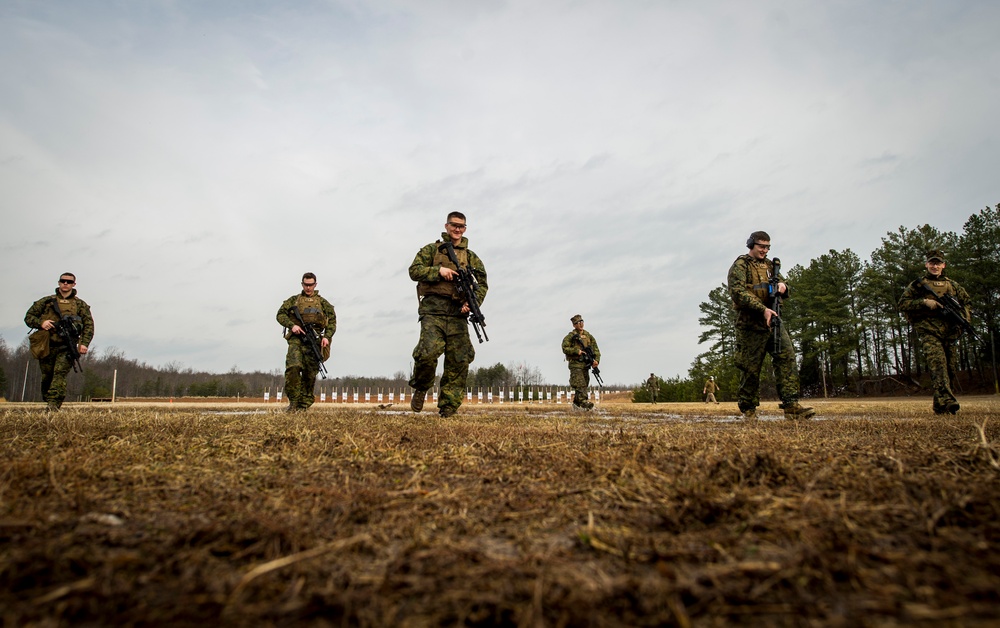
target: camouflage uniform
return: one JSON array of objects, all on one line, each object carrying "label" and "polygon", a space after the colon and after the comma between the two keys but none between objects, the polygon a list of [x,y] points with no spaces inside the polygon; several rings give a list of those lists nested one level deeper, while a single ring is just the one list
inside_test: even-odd
[{"label": "camouflage uniform", "polygon": [[965,310],[962,314],[969,320],[968,304],[970,295],[960,285],[945,276],[943,272],[937,278],[928,273],[908,285],[898,303],[898,307],[908,318],[917,334],[932,377],[933,393],[933,411],[940,414],[957,410],[958,405],[950,383],[956,379],[958,363],[958,341],[963,329],[943,318],[940,309],[932,310],[924,301],[931,297],[920,287],[922,283],[937,295],[951,294]]},{"label": "camouflage uniform", "polygon": [[[315,402],[315,381],[320,369],[320,365],[308,343],[302,336],[289,332],[292,327],[299,324],[291,312],[291,308],[297,306],[305,323],[312,324],[322,338],[331,339],[336,331],[336,314],[333,306],[315,290],[311,297],[307,296],[304,291],[290,297],[283,302],[276,315],[276,321],[286,329],[287,348],[284,391],[289,404],[289,410],[306,410]],[[327,349],[322,351],[324,359],[328,358],[329,353]]]},{"label": "camouflage uniform", "polygon": [[[52,306],[57,303],[61,313],[72,317],[73,323],[79,334],[79,344],[88,347],[94,335],[94,322],[89,305],[77,296],[75,287],[67,298],[62,298],[57,289],[54,296],[46,296],[34,302],[27,312],[24,319],[26,325],[34,329],[42,329],[42,322],[46,320],[54,321],[58,320]],[[66,377],[72,367],[66,340],[54,333],[50,333],[49,350],[48,355],[39,359],[40,370],[42,375],[41,386],[42,398],[50,408],[57,409],[63,404],[67,391]]]},{"label": "camouflage uniform", "polygon": [[[414,363],[412,376],[408,383],[415,391],[425,392],[433,386],[438,359],[443,352],[445,358],[441,379],[438,403],[439,411],[445,415],[454,414],[463,402],[469,367],[475,357],[475,350],[470,340],[467,315],[461,312],[463,304],[458,292],[457,281],[444,281],[439,273],[441,266],[457,270],[446,254],[438,248],[451,237],[442,232],[442,239],[425,246],[418,251],[408,270],[411,279],[416,282],[419,302],[418,313],[421,329],[419,341],[412,353]],[[483,261],[468,247],[468,238],[462,237],[460,242],[454,246],[456,256],[464,269],[469,267],[479,286],[476,297],[481,306],[488,290],[487,275]]]},{"label": "camouflage uniform", "polygon": [[601,355],[595,337],[587,331],[574,329],[563,338],[562,345],[562,351],[567,361],[570,374],[569,383],[574,390],[574,406],[590,409],[594,405],[587,400],[590,381],[590,370],[591,364],[579,355],[582,346],[589,347],[593,350],[595,361],[600,362]]},{"label": "camouflage uniform", "polygon": [[659,388],[658,381],[655,375],[651,373],[650,377],[646,380],[646,386],[649,391],[650,395],[651,403],[657,403],[658,390]]},{"label": "camouflage uniform", "polygon": [[[735,260],[728,273],[728,289],[737,313],[735,365],[739,372],[738,406],[742,413],[753,412],[759,404],[760,372],[765,354],[770,354],[775,375],[777,392],[788,417],[790,408],[798,408],[799,383],[794,346],[784,324],[779,326],[780,352],[775,345],[773,330],[766,325],[764,313],[773,299],[768,294],[768,282],[773,271],[773,263],[770,259],[756,260],[750,255],[742,255]],[[787,292],[782,298],[788,298]]]},{"label": "camouflage uniform", "polygon": [[704,383],[703,394],[705,394],[705,403],[719,403],[716,398],[715,395],[716,390],[718,390],[718,386],[714,380],[714,378],[710,378]]}]

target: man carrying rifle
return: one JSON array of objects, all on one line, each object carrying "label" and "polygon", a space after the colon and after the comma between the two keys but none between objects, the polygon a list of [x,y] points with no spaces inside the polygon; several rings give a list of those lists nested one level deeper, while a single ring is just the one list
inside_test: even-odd
[{"label": "man carrying rifle", "polygon": [[[408,384],[414,389],[410,408],[415,412],[422,412],[427,391],[433,386],[438,358],[444,353],[445,357],[441,379],[438,406],[440,416],[449,417],[456,413],[463,400],[469,367],[475,356],[475,350],[470,340],[468,327],[470,319],[478,334],[484,334],[485,321],[478,310],[488,290],[486,269],[479,256],[469,249],[465,233],[467,224],[465,215],[456,211],[448,214],[441,239],[420,249],[409,268],[409,277],[417,283],[418,313],[421,326],[420,338],[412,354],[414,362],[412,376]],[[474,303],[470,302],[469,292],[473,295]]]},{"label": "man carrying rifle", "polygon": [[326,299],[320,296],[316,288],[317,282],[315,274],[308,272],[302,276],[302,291],[283,302],[276,315],[276,321],[284,327],[288,346],[286,357],[285,382],[284,390],[289,403],[288,412],[306,411],[314,402],[315,379],[330,355],[330,341],[336,330],[336,316],[334,308]]},{"label": "man carrying rifle", "polygon": [[808,419],[815,415],[814,409],[799,404],[799,381],[794,348],[790,337],[777,312],[781,300],[789,297],[788,287],[781,281],[777,272],[777,261],[766,258],[770,248],[770,236],[764,231],[754,231],[746,241],[749,252],[734,261],[728,273],[728,289],[737,313],[735,364],[739,372],[738,406],[745,419],[754,421],[759,402],[760,372],[765,354],[771,355],[777,390],[786,419]]},{"label": "man carrying rifle", "polygon": [[77,296],[75,274],[63,272],[54,295],[41,298],[30,307],[23,320],[29,327],[39,330],[33,333],[31,339],[32,352],[38,360],[42,376],[41,385],[42,398],[46,402],[48,411],[59,411],[67,393],[66,377],[71,368],[77,370],[80,356],[86,354],[94,333],[94,322],[89,305]]},{"label": "man carrying rifle", "polygon": [[570,319],[574,329],[566,335],[562,342],[562,351],[568,363],[570,374],[569,382],[574,391],[573,406],[590,411],[595,405],[588,400],[588,390],[590,382],[590,373],[592,368],[599,382],[600,373],[598,369],[601,355],[595,337],[589,332],[584,330],[584,320],[581,315],[577,314]]},{"label": "man carrying rifle", "polygon": [[956,414],[961,408],[953,393],[952,384],[957,374],[958,358],[957,343],[964,330],[976,334],[971,325],[968,307],[969,295],[959,284],[944,275],[945,263],[943,251],[933,250],[926,254],[926,275],[908,284],[897,306],[907,317],[917,334],[931,373],[933,388],[933,409],[935,414]]}]

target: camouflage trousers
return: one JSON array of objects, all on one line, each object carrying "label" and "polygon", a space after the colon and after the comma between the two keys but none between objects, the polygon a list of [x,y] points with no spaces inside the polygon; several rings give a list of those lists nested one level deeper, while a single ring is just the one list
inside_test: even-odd
[{"label": "camouflage trousers", "polygon": [[41,373],[41,393],[43,401],[52,406],[61,407],[67,393],[67,376],[72,367],[68,351],[66,347],[51,346],[49,355],[39,360],[39,365]]},{"label": "camouflage trousers", "polygon": [[420,338],[412,354],[414,364],[412,377],[408,383],[414,390],[427,391],[433,386],[438,358],[444,353],[445,359],[440,384],[440,392],[438,403],[439,409],[450,408],[456,409],[461,405],[464,398],[469,368],[475,357],[475,350],[470,340],[467,320],[463,317],[423,315],[420,320],[421,326]]},{"label": "camouflage trousers", "polygon": [[957,342],[942,339],[932,334],[919,334],[919,340],[931,374],[933,390],[933,407],[936,412],[943,412],[949,404],[956,403],[956,399],[952,391],[951,382],[956,380],[957,375],[958,357]]},{"label": "camouflage trousers", "polygon": [[574,388],[574,405],[581,405],[588,401],[588,390],[590,383],[590,370],[585,364],[578,362],[570,362],[569,367],[570,374],[569,381],[570,387]]},{"label": "camouflage trousers", "polygon": [[771,355],[778,395],[785,406],[799,400],[799,381],[794,349],[791,339],[783,325],[779,330],[780,352],[776,351],[773,331],[741,328],[736,329],[735,365],[739,372],[739,387],[737,397],[738,405],[741,412],[756,408],[759,404],[760,373],[765,355]]},{"label": "camouflage trousers", "polygon": [[288,350],[286,355],[284,391],[290,408],[305,409],[309,408],[315,401],[315,381],[319,371],[319,363],[308,346],[298,339],[293,337],[288,339]]}]

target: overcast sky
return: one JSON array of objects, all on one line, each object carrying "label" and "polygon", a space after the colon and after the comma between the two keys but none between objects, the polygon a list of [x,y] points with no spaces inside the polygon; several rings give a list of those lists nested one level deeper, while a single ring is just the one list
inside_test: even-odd
[{"label": "overcast sky", "polygon": [[408,373],[418,330],[415,289],[406,272],[418,248],[438,238],[449,210],[466,212],[470,245],[488,267],[490,291],[483,307],[490,341],[479,346],[475,366],[527,362],[555,384],[568,377],[559,346],[577,312],[600,343],[606,382],[636,383],[649,374],[683,375],[699,352],[698,304],[721,283],[751,230],[766,229],[786,270],[829,251],[849,248],[866,260],[888,230],[925,224],[958,232],[969,215],[1000,202],[1000,2],[985,1],[791,1],[473,0],[264,2],[240,0],[123,2],[4,0],[0,4],[0,294],[0,335],[13,347],[25,338],[24,313],[32,301],[51,293],[61,272],[73,271],[96,320],[95,350],[115,348],[142,362],[214,371],[283,369],[285,345],[274,317],[280,302],[298,291],[302,272],[316,272],[321,293],[337,307],[338,327],[328,368],[333,376]]}]

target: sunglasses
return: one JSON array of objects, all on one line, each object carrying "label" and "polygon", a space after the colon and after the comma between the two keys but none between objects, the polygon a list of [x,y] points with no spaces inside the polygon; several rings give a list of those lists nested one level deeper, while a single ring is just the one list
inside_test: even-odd
[{"label": "sunglasses", "polygon": [[317,285],[316,282],[309,283],[303,282],[302,281],[302,285],[305,287],[313,287],[313,286]]},{"label": "sunglasses", "polygon": [[62,284],[68,284],[70,285],[75,284],[75,280],[69,279],[59,279],[59,283]]}]

